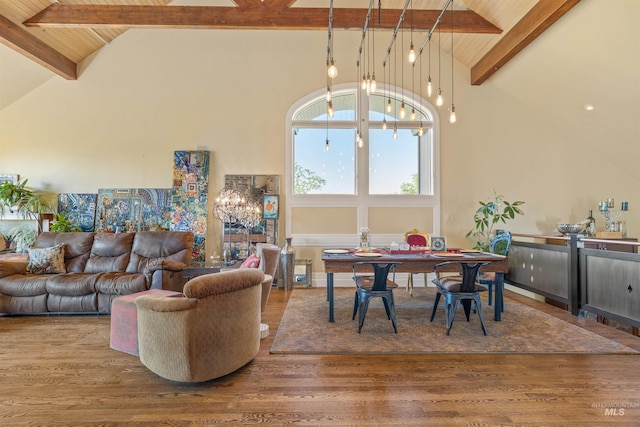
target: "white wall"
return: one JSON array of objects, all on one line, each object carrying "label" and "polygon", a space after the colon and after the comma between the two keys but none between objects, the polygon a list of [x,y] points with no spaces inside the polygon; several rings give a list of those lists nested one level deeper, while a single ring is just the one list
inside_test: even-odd
[{"label": "white wall", "polygon": [[[224,174],[284,174],[285,114],[292,102],[325,85],[326,32],[167,30],[130,30],[96,54],[76,82],[53,77],[0,111],[0,173],[16,173],[28,178],[30,185],[53,192],[96,192],[99,187],[171,187],[172,151],[205,147],[211,150],[210,200],[222,186]],[[640,236],[640,209],[638,160],[640,152],[640,28],[640,2],[629,0],[593,0],[581,2],[482,86],[469,85],[469,70],[456,62],[456,107],[459,123],[448,125],[446,111],[441,112],[442,218],[442,229],[452,245],[466,245],[464,235],[471,226],[476,205],[495,189],[509,200],[523,199],[526,214],[508,227],[519,232],[552,232],[557,221],[581,221],[603,198],[628,199],[631,211],[626,218],[630,236]],[[355,61],[360,33],[337,31],[334,46],[342,83],[355,79]],[[209,238],[218,241],[220,223],[211,217]],[[377,34],[377,57],[382,58],[389,42]],[[443,54],[443,75],[449,75],[449,57]],[[446,97],[451,85],[447,76],[442,85]],[[406,66],[405,87],[411,89],[411,77]],[[591,113],[582,108],[586,102],[596,105]],[[602,227],[603,216],[594,214]]]}]

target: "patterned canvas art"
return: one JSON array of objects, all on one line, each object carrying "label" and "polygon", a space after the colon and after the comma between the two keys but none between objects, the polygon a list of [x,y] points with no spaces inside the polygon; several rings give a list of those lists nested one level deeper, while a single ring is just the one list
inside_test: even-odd
[{"label": "patterned canvas art", "polygon": [[64,194],[59,194],[58,201],[58,213],[63,214],[71,223],[80,227],[82,232],[90,232],[94,231],[95,218],[96,214],[97,194],[93,193],[84,194],[66,193]]},{"label": "patterned canvas art", "polygon": [[174,156],[173,181],[170,226],[171,231],[192,231],[194,235],[194,245],[192,261],[193,266],[205,266],[205,241],[207,226],[207,203],[209,168],[209,151],[175,151]]},{"label": "patterned canvas art", "polygon": [[168,230],[170,222],[171,189],[141,189],[131,188],[129,189],[98,189],[96,230],[131,231]]}]

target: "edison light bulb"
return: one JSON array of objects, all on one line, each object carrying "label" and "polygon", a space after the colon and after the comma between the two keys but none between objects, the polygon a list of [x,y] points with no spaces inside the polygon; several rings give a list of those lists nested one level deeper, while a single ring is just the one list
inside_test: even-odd
[{"label": "edison light bulb", "polygon": [[442,106],[443,104],[443,99],[441,90],[440,89],[436,100],[436,105],[438,106]]},{"label": "edison light bulb", "polygon": [[365,90],[366,88],[367,90],[367,82],[366,77],[363,73],[361,85],[361,89]]},{"label": "edison light bulb", "polygon": [[400,114],[400,118],[404,119],[406,115],[405,106],[403,101],[401,104]]},{"label": "edison light bulb", "polygon": [[384,130],[388,129],[387,128],[387,123],[386,119],[387,118],[383,119],[382,128]]},{"label": "edison light bulb", "polygon": [[449,122],[453,124],[454,123],[458,120],[457,119],[455,111],[455,106],[452,104],[450,111]]},{"label": "edison light bulb", "polygon": [[333,79],[333,78],[337,77],[338,73],[337,67],[336,67],[333,59],[332,57],[328,71],[328,76]]},{"label": "edison light bulb", "polygon": [[392,110],[391,101],[389,97],[387,105],[387,112],[391,112]]},{"label": "edison light bulb", "polygon": [[422,136],[424,132],[423,129],[422,125],[421,125],[418,131],[418,136]]},{"label": "edison light bulb", "polygon": [[397,125],[394,125],[393,139],[397,139],[398,138],[397,129]]},{"label": "edison light bulb", "polygon": [[428,97],[431,97],[432,95],[433,90],[432,89],[432,84],[430,76],[428,79],[427,88],[427,93]]},{"label": "edison light bulb", "polygon": [[375,78],[375,74],[373,74],[372,79],[370,85],[370,92],[373,93],[376,91],[377,87],[376,79]]},{"label": "edison light bulb", "polygon": [[413,43],[411,43],[409,54],[409,61],[410,63],[414,63],[416,59],[416,54],[414,48]]},{"label": "edison light bulb", "polygon": [[328,85],[327,90],[326,98],[327,102],[330,102],[332,100],[332,96],[330,87]]},{"label": "edison light bulb", "polygon": [[412,121],[415,121],[416,119],[416,113],[414,108],[412,108],[411,116],[410,117]]},{"label": "edison light bulb", "polygon": [[332,101],[329,101],[328,106],[328,113],[329,117],[333,117],[334,113],[334,111]]},{"label": "edison light bulb", "polygon": [[330,149],[329,139],[326,139],[325,147],[325,151],[327,152],[331,150]]}]

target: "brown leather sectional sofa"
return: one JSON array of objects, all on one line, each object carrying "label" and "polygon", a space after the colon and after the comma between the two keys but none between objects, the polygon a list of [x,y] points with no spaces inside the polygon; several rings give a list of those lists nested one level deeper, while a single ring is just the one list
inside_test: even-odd
[{"label": "brown leather sectional sofa", "polygon": [[98,233],[80,232],[58,233],[42,232],[34,243],[34,248],[46,248],[64,244],[64,262],[67,273],[51,274],[26,273],[28,261],[0,261],[0,313],[9,314],[56,313],[110,313],[112,300],[118,296],[153,289],[178,289],[183,282],[181,270],[190,265],[194,238],[192,232],[148,231],[133,233]]}]

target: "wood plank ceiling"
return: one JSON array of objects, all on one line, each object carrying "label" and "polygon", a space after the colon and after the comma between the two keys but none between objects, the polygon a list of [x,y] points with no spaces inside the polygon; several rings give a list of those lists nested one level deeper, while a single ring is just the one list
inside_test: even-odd
[{"label": "wood plank ceiling", "polygon": [[[0,5],[0,42],[33,60],[66,79],[74,80],[78,78],[78,64],[130,28],[156,29],[161,28],[191,28],[215,30],[234,29],[307,30],[327,30],[330,0],[209,0],[206,6],[189,5],[189,0],[26,0],[1,0]],[[480,85],[581,0],[455,0],[453,13],[454,31],[454,50],[456,59],[471,68],[471,84]],[[334,0],[333,27],[335,31],[344,30],[362,31],[370,0]],[[411,0],[413,30],[425,32],[432,28],[447,0]],[[380,4],[380,27],[391,34],[407,0],[374,0],[373,22],[378,22],[377,11]],[[450,41],[446,37],[441,46],[444,51],[450,51]],[[451,12],[445,12],[442,22],[451,22]]]}]

